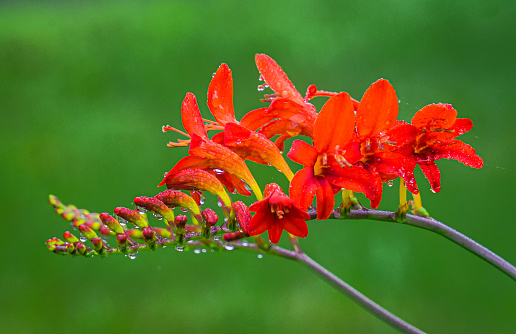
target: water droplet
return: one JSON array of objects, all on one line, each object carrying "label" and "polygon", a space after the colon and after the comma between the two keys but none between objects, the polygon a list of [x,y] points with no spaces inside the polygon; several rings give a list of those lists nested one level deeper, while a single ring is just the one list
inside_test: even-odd
[{"label": "water droplet", "polygon": [[153,213],[153,216],[159,220],[162,220],[163,218],[160,214],[156,213]]},{"label": "water droplet", "polygon": [[79,238],[80,241],[84,243],[85,242],[89,240],[85,237],[83,236],[82,236]]},{"label": "water droplet", "polygon": [[188,209],[183,207],[181,207],[181,211],[184,212],[188,212]]},{"label": "water droplet", "polygon": [[188,239],[187,244],[192,244],[196,241],[192,240],[189,240]]},{"label": "water droplet", "polygon": [[244,183],[244,187],[247,191],[252,192],[252,188],[246,183]]},{"label": "water droplet", "polygon": [[134,252],[136,253],[131,253],[127,254],[127,257],[130,259],[135,259],[137,257],[138,253],[139,252]]},{"label": "water droplet", "polygon": [[137,207],[137,209],[141,215],[145,214],[147,211],[148,210],[142,207]]},{"label": "water droplet", "polygon": [[230,251],[234,250],[234,246],[232,245],[227,244],[229,245],[224,245],[224,248],[229,251]]},{"label": "water droplet", "polygon": [[214,236],[213,240],[215,241],[219,241],[220,240],[220,236]]},{"label": "water droplet", "polygon": [[216,74],[216,72],[213,72],[212,75],[212,79]]},{"label": "water droplet", "polygon": [[248,242],[244,241],[242,242],[242,246],[247,247],[249,245]]},{"label": "water droplet", "polygon": [[127,220],[120,218],[118,220],[120,225],[122,226],[126,226],[127,222]]},{"label": "water droplet", "polygon": [[432,188],[430,189],[432,193],[436,193],[436,191]]},{"label": "water droplet", "polygon": [[394,183],[393,180],[389,180],[387,183],[388,186],[391,187],[392,187]]},{"label": "water droplet", "polygon": [[211,249],[210,252],[212,252],[212,253],[216,251],[213,249]]},{"label": "water droplet", "polygon": [[201,195],[200,198],[200,203],[201,205],[205,204],[206,199],[205,198],[205,197]]},{"label": "water droplet", "polygon": [[196,254],[200,254],[201,252],[201,250],[199,249],[195,249],[194,252]]},{"label": "water droplet", "polygon": [[217,168],[213,169],[213,170],[216,174],[220,174],[224,173],[224,170]]},{"label": "water droplet", "polygon": [[258,254],[257,257],[258,259],[262,259],[263,258],[263,254]]},{"label": "water droplet", "polygon": [[204,247],[202,250],[202,253],[206,253],[207,251]]},{"label": "water droplet", "polygon": [[265,88],[264,85],[258,85],[257,88],[258,91],[264,91]]},{"label": "water droplet", "polygon": [[223,205],[223,203],[221,199],[219,198],[217,202],[218,207],[222,207]]},{"label": "water droplet", "polygon": [[228,222],[229,218],[225,217],[224,220],[224,222]]},{"label": "water droplet", "polygon": [[177,246],[175,247],[176,251],[181,252],[185,251],[184,250],[184,246]]},{"label": "water droplet", "polygon": [[260,75],[258,80],[260,81],[264,81],[264,79],[262,75]]}]

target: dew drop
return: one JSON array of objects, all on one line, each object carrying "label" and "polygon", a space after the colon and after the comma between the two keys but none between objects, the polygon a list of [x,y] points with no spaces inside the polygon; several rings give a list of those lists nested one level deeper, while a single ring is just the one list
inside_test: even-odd
[{"label": "dew drop", "polygon": [[145,208],[141,207],[137,207],[138,210],[141,215],[145,214],[147,211]]},{"label": "dew drop", "polygon": [[216,174],[220,174],[224,173],[224,170],[217,168],[213,169],[213,170]]},{"label": "dew drop", "polygon": [[127,220],[119,218],[121,219],[118,220],[120,225],[122,226],[126,226],[127,222]]},{"label": "dew drop", "polygon": [[184,212],[188,212],[188,209],[183,207],[181,207],[181,211]]},{"label": "dew drop", "polygon": [[242,246],[247,247],[249,245],[248,242],[244,241],[242,242]]},{"label": "dew drop", "polygon": [[263,258],[263,254],[258,254],[257,257],[258,259],[262,259]]},{"label": "dew drop", "polygon": [[161,215],[157,213],[153,213],[153,216],[159,220],[162,220],[163,219],[162,215]]},{"label": "dew drop", "polygon": [[130,259],[135,259],[137,257],[138,253],[139,252],[134,252],[136,253],[131,253],[127,254],[127,257]]},{"label": "dew drop", "polygon": [[194,252],[196,254],[200,254],[201,252],[201,250],[199,249],[195,249]]},{"label": "dew drop", "polygon": [[234,246],[232,245],[224,245],[224,248],[229,251],[230,251],[234,250]]},{"label": "dew drop", "polygon": [[206,253],[208,251],[204,248],[200,251],[202,251],[202,253]]},{"label": "dew drop", "polygon": [[215,241],[219,241],[220,240],[220,236],[214,236],[213,239]]},{"label": "dew drop", "polygon": [[432,193],[436,193],[436,191],[432,188],[430,189]]},{"label": "dew drop", "polygon": [[258,85],[257,88],[258,91],[264,91],[265,88],[264,85]]},{"label": "dew drop", "polygon": [[184,246],[177,246],[176,245],[175,250],[179,252],[183,252],[184,250]]},{"label": "dew drop", "polygon": [[391,187],[392,187],[394,183],[393,180],[389,180],[387,183],[388,186]]},{"label": "dew drop", "polygon": [[252,192],[252,190],[250,186],[246,183],[244,183],[244,187],[247,191]]},{"label": "dew drop", "polygon": [[82,236],[79,238],[80,241],[84,243],[85,242],[89,240],[85,237],[83,236]]}]

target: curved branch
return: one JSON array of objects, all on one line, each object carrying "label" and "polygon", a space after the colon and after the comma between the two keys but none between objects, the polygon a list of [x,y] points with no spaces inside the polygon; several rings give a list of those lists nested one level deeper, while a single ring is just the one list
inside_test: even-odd
[{"label": "curved branch", "polygon": [[[439,221],[432,218],[428,218],[409,214],[407,214],[405,220],[400,224],[404,224],[417,227],[434,232],[450,240],[471,252],[495,267],[516,281],[516,267],[511,264],[504,259],[482,245],[470,238]],[[346,218],[351,219],[367,219],[397,223],[395,212],[382,211],[378,210],[365,209],[363,210],[351,210]],[[330,218],[338,219],[342,219],[338,212],[335,210]],[[313,220],[316,216],[315,209],[308,212]]]}]

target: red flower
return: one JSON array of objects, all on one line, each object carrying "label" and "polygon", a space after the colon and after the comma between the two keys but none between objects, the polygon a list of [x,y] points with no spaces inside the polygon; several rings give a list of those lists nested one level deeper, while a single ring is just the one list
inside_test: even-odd
[{"label": "red flower", "polygon": [[[168,178],[173,177],[174,174],[181,170],[189,168],[198,168],[211,171],[216,175],[226,173],[232,176],[220,181],[225,182],[231,181],[233,176],[246,182],[255,194],[259,200],[262,198],[261,191],[251,173],[245,164],[244,160],[228,148],[209,139],[194,95],[188,92],[182,104],[181,112],[183,125],[188,134],[191,138],[189,151],[189,155],[181,159],[166,175],[159,185],[160,186],[166,183]],[[238,184],[233,187],[238,189]]]},{"label": "red flower", "polygon": [[468,166],[475,168],[481,168],[483,165],[483,160],[477,155],[472,147],[455,138],[471,130],[474,122],[467,118],[457,118],[457,111],[449,104],[443,104],[439,103],[425,106],[414,115],[411,122],[418,130],[414,151],[415,160],[430,183],[431,187],[434,192],[439,192],[441,187],[440,182],[440,172],[434,161],[443,158],[457,160]]},{"label": "red flower", "polygon": [[258,235],[268,230],[269,238],[270,242],[277,244],[281,237],[283,230],[285,230],[291,234],[300,237],[306,237],[308,233],[308,228],[306,222],[311,216],[307,213],[283,192],[279,185],[273,183],[266,186],[264,192],[264,200],[254,203],[249,207],[249,211],[256,212],[249,222],[248,228],[248,232],[250,236]]},{"label": "red flower", "polygon": [[348,94],[343,92],[331,97],[322,108],[315,123],[314,132],[314,142],[313,146],[299,140],[295,140],[287,156],[294,161],[304,165],[304,168],[296,173],[290,185],[290,194],[293,200],[306,210],[312,203],[314,196],[317,196],[317,219],[327,219],[331,214],[335,204],[334,195],[343,188],[363,193],[372,200],[375,196],[369,174],[360,166],[353,166],[362,156],[358,150],[357,144],[351,141],[355,126],[353,104]]},{"label": "red flower", "polygon": [[263,101],[272,101],[269,107],[254,110],[246,114],[241,121],[241,125],[253,131],[260,129],[260,133],[264,134],[267,138],[271,138],[277,135],[281,136],[276,140],[276,144],[282,151],[284,141],[287,139],[297,135],[313,136],[313,128],[317,114],[315,107],[304,99],[294,86],[282,69],[273,59],[266,55],[262,54],[255,55],[256,64],[261,74],[261,77],[265,82],[276,94],[268,95],[269,98]]},{"label": "red flower", "polygon": [[409,191],[417,195],[418,191],[413,173],[415,162],[402,154],[400,150],[409,143],[415,136],[416,131],[413,126],[401,121],[396,121],[398,114],[398,101],[394,88],[386,79],[380,79],[371,85],[364,94],[360,102],[356,115],[356,125],[358,138],[360,142],[360,149],[363,156],[361,161],[373,179],[375,190],[377,196],[371,202],[372,208],[377,208],[381,200],[382,194],[382,183],[398,177],[403,178]]}]

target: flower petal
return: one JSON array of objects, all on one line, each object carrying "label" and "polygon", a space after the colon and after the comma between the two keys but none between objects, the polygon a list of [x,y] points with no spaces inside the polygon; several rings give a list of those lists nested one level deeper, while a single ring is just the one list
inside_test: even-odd
[{"label": "flower petal", "polygon": [[424,127],[440,128],[447,129],[451,127],[454,123],[456,119],[457,115],[457,111],[449,104],[444,104],[440,103],[428,105],[419,110],[414,116],[410,123],[419,128]]},{"label": "flower petal", "polygon": [[233,98],[233,83],[232,74],[227,64],[223,63],[219,67],[209,85],[207,102],[209,109],[217,122],[222,125],[224,125],[228,122],[237,122],[234,115]]},{"label": "flower petal", "polygon": [[373,199],[376,195],[374,185],[371,180],[370,174],[362,167],[358,165],[350,167],[331,166],[325,173],[325,177],[331,184],[340,188],[362,193],[369,199]]},{"label": "flower petal", "polygon": [[454,159],[459,161],[468,166],[475,168],[479,168],[483,167],[483,159],[476,154],[474,149],[470,145],[466,144],[459,140],[452,140],[447,143],[439,146],[438,148],[434,148],[435,152],[434,160],[443,159]]},{"label": "flower petal", "polygon": [[434,162],[431,162],[427,163],[420,163],[419,166],[421,169],[424,175],[428,180],[430,184],[431,188],[433,192],[437,193],[439,192],[441,188],[440,179],[440,172],[437,166]]},{"label": "flower petal", "polygon": [[207,133],[202,118],[196,99],[194,94],[190,93],[187,93],[182,103],[181,112],[183,126],[190,136],[194,134],[199,136],[201,139],[206,140],[208,139]]},{"label": "flower petal", "polygon": [[398,153],[392,152],[385,152],[381,153],[378,153],[377,156],[381,161],[376,165],[376,169],[380,175],[383,181],[390,180],[399,177],[403,178],[405,182],[407,188],[411,193],[417,194],[418,190],[413,172],[415,167],[415,163],[414,160],[408,158]]},{"label": "flower petal", "polygon": [[[282,224],[282,228],[291,234],[300,237],[305,238],[308,234],[308,227],[306,222],[303,218],[299,217],[299,215],[295,210],[294,212],[294,207],[291,207],[290,212],[284,216],[281,220]],[[310,216],[304,211],[300,211],[307,215],[309,220]]]},{"label": "flower petal", "polygon": [[159,187],[160,187],[166,183],[168,179],[178,172],[179,171],[188,168],[201,168],[206,166],[206,161],[203,159],[198,157],[190,156],[186,156],[176,163],[176,164],[165,176],[158,186]]},{"label": "flower petal", "polygon": [[272,243],[276,244],[280,241],[283,230],[282,225],[277,222],[278,220],[279,219],[275,218],[277,216],[272,216],[275,221],[268,230],[269,240]]},{"label": "flower petal", "polygon": [[348,143],[353,134],[355,126],[355,116],[351,99],[347,93],[343,92],[332,97],[325,103],[316,119],[314,130],[314,141],[317,152],[321,153],[332,149],[338,145],[342,147]]},{"label": "flower petal", "polygon": [[296,90],[294,86],[282,69],[272,58],[264,54],[256,54],[255,61],[258,69],[265,81],[275,93],[284,98],[287,98],[301,105],[304,103],[303,96]]},{"label": "flower petal", "polygon": [[[275,221],[275,215],[271,214],[267,203],[264,203],[264,205],[260,206],[260,210],[254,214],[249,223],[248,230],[249,235],[253,236],[261,234],[267,230],[269,230]],[[251,210],[251,205],[250,210]]]},{"label": "flower petal", "polygon": [[357,129],[360,139],[364,139],[372,136],[394,125],[399,112],[398,100],[394,89],[387,79],[379,79],[367,89],[363,96],[357,111],[356,118],[356,123]]},{"label": "flower petal", "polygon": [[295,140],[292,144],[291,148],[287,155],[290,159],[304,166],[314,166],[316,162],[318,154],[313,146],[301,140]]},{"label": "flower petal", "polygon": [[335,203],[334,193],[332,187],[330,183],[326,178],[320,177],[315,177],[317,186],[316,192],[317,212],[317,220],[323,220],[329,218],[329,217],[333,211]]},{"label": "flower petal", "polygon": [[300,206],[303,210],[307,210],[312,203],[316,193],[317,186],[313,172],[313,167],[305,167],[296,173],[290,184],[289,194],[291,199]]}]

